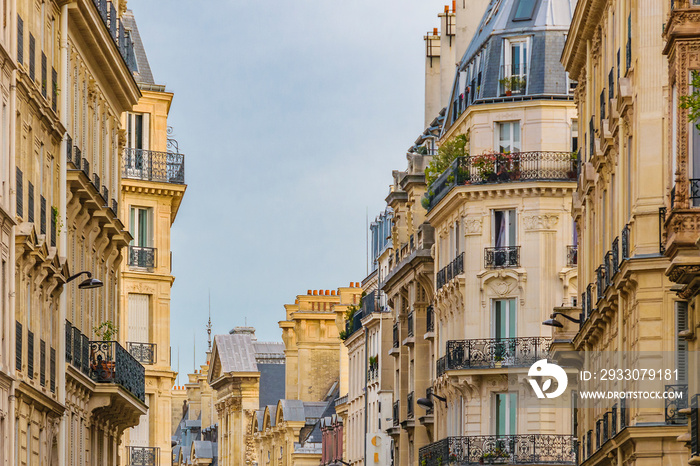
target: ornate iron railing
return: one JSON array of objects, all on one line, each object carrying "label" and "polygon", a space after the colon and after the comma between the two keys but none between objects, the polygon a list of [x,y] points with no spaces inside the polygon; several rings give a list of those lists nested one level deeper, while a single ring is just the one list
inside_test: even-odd
[{"label": "ornate iron railing", "polygon": [[408,313],[407,318],[407,335],[410,337],[414,336],[414,328],[415,324],[414,315],[414,311],[412,311]]},{"label": "ornate iron railing", "polygon": [[87,158],[83,158],[82,161],[82,170],[84,174],[88,177],[88,181],[89,180],[90,174],[90,166],[89,162]]},{"label": "ornate iron railing", "polygon": [[394,323],[393,328],[393,348],[398,348],[399,346],[399,332],[398,323]]},{"label": "ornate iron railing", "polygon": [[414,417],[414,392],[412,391],[408,393],[407,398],[407,419],[413,419]]},{"label": "ornate iron railing", "polygon": [[72,330],[73,334],[71,340],[73,344],[73,348],[72,363],[78,370],[82,370],[82,363],[81,365],[82,357],[82,334],[77,327],[73,327]]},{"label": "ornate iron railing", "polygon": [[575,267],[577,264],[577,260],[578,246],[576,245],[570,245],[568,246],[567,247],[567,266],[571,267]]},{"label": "ornate iron railing", "polygon": [[184,184],[184,155],[170,152],[162,152],[140,149],[130,149],[128,148],[124,150],[124,155],[122,176],[125,178],[179,184]]},{"label": "ornate iron railing", "polygon": [[617,237],[613,240],[612,247],[612,262],[613,268],[612,272],[613,276],[619,271],[619,267],[620,263],[619,258],[619,237]]},{"label": "ornate iron railing", "polygon": [[690,429],[691,437],[690,442],[691,456],[695,457],[700,456],[700,415],[699,417],[700,394],[695,394],[692,398],[690,403],[691,411],[689,418],[690,420]]},{"label": "ornate iron railing", "polygon": [[99,383],[114,383],[120,385],[141,401],[145,401],[145,368],[116,341],[90,341],[90,378]]},{"label": "ornate iron railing", "polygon": [[605,270],[603,265],[600,265],[596,270],[596,282],[597,300],[602,299],[605,287]]},{"label": "ornate iron railing", "polygon": [[159,464],[160,449],[157,447],[137,447],[133,446],[131,447],[127,447],[128,452],[129,464],[131,466],[158,466]]},{"label": "ornate iron railing", "polygon": [[398,426],[399,424],[399,410],[400,404],[399,400],[398,400],[393,403],[392,410],[393,426]]},{"label": "ornate iron railing", "polygon": [[577,180],[578,156],[569,152],[551,152],[537,151],[535,152],[515,152],[507,154],[496,153],[459,157],[429,186],[426,196],[428,200],[427,210],[432,209],[453,187],[468,184],[480,184],[528,181],[573,181]]},{"label": "ornate iron railing", "polygon": [[129,246],[129,259],[128,264],[131,266],[145,268],[154,268],[156,264],[156,248],[137,246]]},{"label": "ornate iron railing", "polygon": [[592,284],[587,285],[586,294],[586,317],[588,318],[591,314],[593,309],[592,302]]},{"label": "ornate iron railing", "polygon": [[447,342],[447,357],[446,370],[503,367],[522,367],[529,366],[538,360],[548,357],[551,338],[541,337],[515,337],[517,338],[492,339],[451,340]]},{"label": "ornate iron railing", "polygon": [[95,173],[93,173],[93,185],[97,191],[99,193],[100,193],[101,185],[101,180],[99,176]]},{"label": "ornate iron railing", "polygon": [[621,238],[622,236],[621,246],[622,244],[622,261],[629,259],[630,249],[630,234],[629,223],[623,228]]},{"label": "ornate iron railing", "polygon": [[577,446],[575,438],[569,435],[543,434],[523,434],[519,435],[492,435],[478,436],[448,437],[419,449],[420,464],[427,466],[440,466],[453,463],[461,465],[478,464],[547,464],[572,465],[576,464],[576,450]]},{"label": "ornate iron railing", "polygon": [[485,268],[502,268],[519,267],[520,263],[520,246],[509,246],[505,247],[493,247],[485,248],[484,253],[484,262]]},{"label": "ornate iron railing", "polygon": [[432,305],[431,305],[427,307],[426,312],[426,332],[434,332],[434,309]]},{"label": "ornate iron railing", "polygon": [[146,365],[152,365],[156,363],[157,353],[157,345],[154,343],[126,342],[128,352],[140,363]]},{"label": "ornate iron railing", "polygon": [[436,377],[440,377],[440,376],[444,375],[446,368],[447,356],[443,356],[443,357],[437,359],[436,364]]},{"label": "ornate iron railing", "polygon": [[[670,395],[665,399],[665,420],[666,424],[687,424],[687,418],[685,414],[680,414],[679,411],[688,408],[688,384],[678,384],[674,385],[665,385],[665,392]],[[669,397],[672,392],[675,396],[673,399]]]},{"label": "ornate iron railing", "polygon": [[628,425],[627,411],[626,404],[626,399],[621,399],[620,402],[620,431]]},{"label": "ornate iron railing", "polygon": [[137,71],[137,68],[133,42],[131,38],[131,32],[126,30],[121,20],[117,16],[117,10],[111,1],[107,0],[92,0],[111,38],[115,43],[124,62],[131,72]]},{"label": "ornate iron railing", "polygon": [[499,79],[499,96],[521,95],[526,93],[527,85],[527,66],[523,63],[516,64],[501,65]]},{"label": "ornate iron railing", "polygon": [[65,322],[65,356],[67,364],[72,362],[72,343],[71,339],[72,333],[72,325],[67,319]]},{"label": "ornate iron railing", "polygon": [[608,251],[605,256],[604,264],[605,284],[606,289],[611,285],[612,281],[612,271],[613,267],[612,264],[613,260],[613,256],[612,251]]},{"label": "ornate iron railing", "polygon": [[617,433],[617,404],[614,404],[612,408],[611,414],[610,433],[610,437],[613,438]]},{"label": "ornate iron railing", "polygon": [[445,277],[446,279],[446,268],[442,268],[444,269],[439,270],[436,275],[436,287],[438,290],[442,288],[445,284],[446,282]]}]

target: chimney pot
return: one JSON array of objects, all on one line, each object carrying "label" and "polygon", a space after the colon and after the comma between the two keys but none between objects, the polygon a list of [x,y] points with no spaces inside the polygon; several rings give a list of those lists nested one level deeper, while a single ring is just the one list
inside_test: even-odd
[{"label": "chimney pot", "polygon": [[331,290],[331,295],[334,296],[335,296],[336,293],[335,290]]},{"label": "chimney pot", "polygon": [[355,286],[359,288],[360,287],[360,283],[358,281],[357,283],[356,281]]},{"label": "chimney pot", "polygon": [[447,5],[445,5],[444,8],[445,13],[449,13],[449,6]]},{"label": "chimney pot", "polygon": [[433,35],[436,35],[434,36],[438,35],[438,29],[437,27],[433,29]]},{"label": "chimney pot", "polygon": [[308,295],[311,295],[312,294],[312,290],[309,289],[307,292]]},{"label": "chimney pot", "polygon": [[313,294],[315,297],[318,293],[317,290],[313,290]]},{"label": "chimney pot", "polygon": [[452,12],[455,12],[456,10],[456,0],[453,0],[452,3]]}]

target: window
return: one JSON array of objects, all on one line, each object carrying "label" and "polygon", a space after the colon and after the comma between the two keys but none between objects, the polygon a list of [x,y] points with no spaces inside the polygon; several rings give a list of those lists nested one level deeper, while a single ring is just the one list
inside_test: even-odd
[{"label": "window", "polygon": [[516,39],[504,39],[504,45],[503,68],[501,74],[501,93],[507,95],[509,90],[513,93],[524,93],[526,89],[526,83],[528,59],[528,38],[518,38]]},{"label": "window", "polygon": [[[494,400],[495,435],[499,436],[516,435],[517,415],[517,393],[496,393]],[[507,445],[503,445],[502,450],[506,450]]]},{"label": "window", "polygon": [[152,225],[152,208],[131,207],[130,214],[130,232],[134,239],[133,240],[132,245],[143,247],[152,247],[153,226]]},{"label": "window", "polygon": [[516,316],[515,312],[516,306],[516,301],[514,297],[509,299],[499,299],[493,300],[493,337],[497,340],[512,338],[516,338]]},{"label": "window", "polygon": [[536,4],[536,0],[520,0],[517,7],[515,15],[513,18],[513,21],[520,21],[527,20],[531,19],[534,11],[534,8]]},{"label": "window", "polygon": [[520,140],[520,121],[514,121],[512,122],[500,122],[496,123],[497,140],[496,143],[498,147],[498,152],[502,153],[511,152],[519,152],[521,147]]},{"label": "window", "polygon": [[579,120],[575,119],[571,121],[571,151],[574,152],[578,151],[578,121]]},{"label": "window", "polygon": [[127,113],[127,136],[126,147],[132,149],[149,149],[149,114],[135,113]]},{"label": "window", "polygon": [[492,238],[494,247],[498,248],[516,246],[516,213],[514,209],[510,209],[508,210],[494,210],[492,216]]}]

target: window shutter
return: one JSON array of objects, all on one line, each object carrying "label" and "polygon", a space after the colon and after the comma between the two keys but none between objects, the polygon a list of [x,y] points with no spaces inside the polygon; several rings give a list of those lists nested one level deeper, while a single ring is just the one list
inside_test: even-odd
[{"label": "window shutter", "polygon": [[47,96],[47,57],[43,51],[41,54],[41,77],[42,81],[41,82],[42,94],[45,99]]},{"label": "window shutter", "polygon": [[55,392],[56,384],[56,352],[55,348],[50,348],[50,388],[51,392]]},{"label": "window shutter", "polygon": [[44,340],[40,340],[40,382],[41,386],[45,386],[46,382],[46,345]]},{"label": "window shutter", "polygon": [[23,175],[21,170],[17,166],[16,171],[16,213],[18,217],[23,218]]},{"label": "window shutter", "polygon": [[21,371],[22,369],[22,338],[23,334],[22,329],[22,325],[20,322],[16,322],[16,370]]},{"label": "window shutter", "polygon": [[23,22],[22,18],[18,15],[17,22],[17,28],[18,32],[17,41],[17,60],[19,64],[23,64]]},{"label": "window shutter", "polygon": [[32,332],[28,330],[27,333],[27,374],[30,379],[33,379],[34,363],[34,336]]},{"label": "window shutter", "polygon": [[138,294],[129,293],[128,310],[129,319],[128,336],[128,340],[132,342],[145,343],[149,343],[149,307],[150,295]]},{"label": "window shutter", "polygon": [[687,329],[687,302],[678,301],[676,304],[676,330],[677,352],[677,358],[678,380],[681,381],[687,381],[687,357],[688,345],[687,340],[678,336],[678,333]]},{"label": "window shutter", "polygon": [[[57,78],[57,71],[52,67],[51,73],[52,79],[51,90],[51,94],[52,108],[55,113],[57,110],[57,97],[58,99],[57,90],[58,83]],[[69,154],[68,160],[70,160],[70,152]]]},{"label": "window shutter", "polygon": [[27,221],[30,222],[34,222],[34,187],[32,183],[28,181],[28,210]]},{"label": "window shutter", "polygon": [[40,196],[40,234],[45,235],[46,233],[46,200],[44,196]]},{"label": "window shutter", "polygon": [[33,82],[35,79],[35,40],[34,36],[30,33],[29,38],[29,72],[30,78]]}]

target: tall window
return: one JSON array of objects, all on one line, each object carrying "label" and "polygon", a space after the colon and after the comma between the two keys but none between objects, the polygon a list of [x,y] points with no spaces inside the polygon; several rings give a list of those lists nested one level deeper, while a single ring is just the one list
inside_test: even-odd
[{"label": "tall window", "polygon": [[687,340],[677,335],[680,332],[688,329],[688,306],[687,302],[678,301],[675,302],[676,314],[676,344],[677,348],[676,357],[676,364],[678,372],[678,381],[683,382],[687,381],[687,357],[688,345]]},{"label": "tall window", "polygon": [[527,82],[528,54],[528,42],[527,38],[513,38],[509,39],[504,39],[504,52],[502,69],[500,75],[500,88],[501,94],[510,95],[510,94],[525,93]]},{"label": "tall window", "polygon": [[500,122],[496,123],[497,143],[500,153],[511,152],[519,152],[521,147],[520,142],[521,141],[520,134],[520,121],[514,121],[512,122]]},{"label": "tall window", "polygon": [[517,393],[496,393],[494,400],[495,435],[500,436],[515,435],[517,430]]},{"label": "tall window", "polygon": [[575,119],[571,121],[571,151],[574,152],[578,151],[578,121],[579,120]]},{"label": "tall window", "polygon": [[516,245],[516,212],[513,208],[506,210],[494,210],[492,214],[492,237],[494,247],[507,247]]},{"label": "tall window", "polygon": [[153,233],[152,208],[135,207],[131,207],[130,212],[130,232],[134,239],[132,245],[144,247],[152,247]]},{"label": "tall window", "polygon": [[149,114],[139,113],[127,113],[127,136],[126,147],[133,149],[149,149],[149,140],[148,142],[149,130]]},{"label": "tall window", "polygon": [[512,338],[516,337],[516,300],[513,298],[509,299],[501,299],[493,300],[493,337],[497,340]]}]

